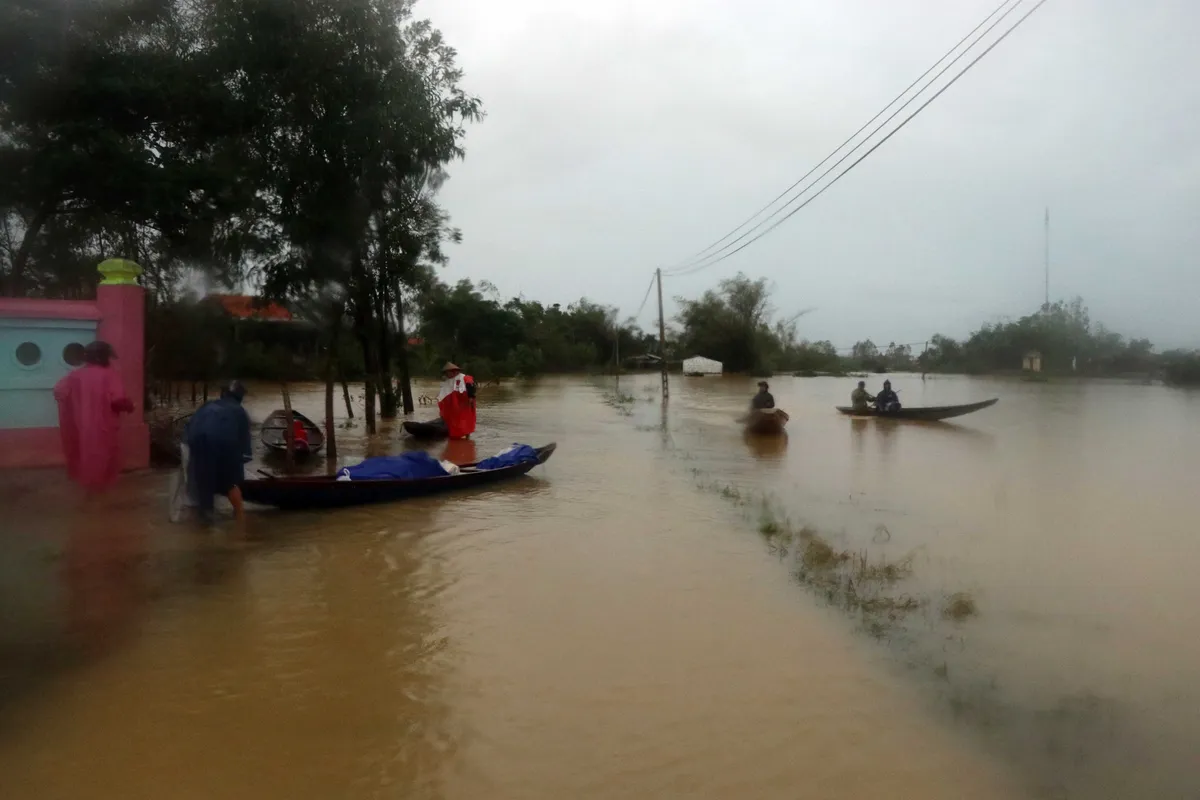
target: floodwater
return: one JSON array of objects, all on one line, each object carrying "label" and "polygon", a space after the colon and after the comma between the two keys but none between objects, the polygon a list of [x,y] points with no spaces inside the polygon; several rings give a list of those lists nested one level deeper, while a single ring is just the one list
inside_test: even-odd
[{"label": "floodwater", "polygon": [[[1192,529],[1200,396],[1151,386],[893,377],[906,405],[943,404],[1001,396],[1000,404],[949,426],[853,420],[834,414],[853,381],[773,378],[771,391],[792,416],[787,441],[745,440],[736,424],[753,380],[673,378],[667,409],[656,400],[657,375],[621,379],[552,378],[482,391],[479,436],[445,455],[460,462],[485,457],[514,441],[560,443],[555,458],[523,480],[481,491],[341,512],[252,513],[245,547],[166,521],[166,475],[127,475],[114,493],[87,505],[54,475],[5,476],[0,504],[0,796],[7,798],[741,798],[1059,798],[1192,797],[1200,793],[1200,692],[1197,688],[1200,549]],[[404,447],[394,426],[366,439],[358,416],[338,432],[344,461]],[[319,420],[324,402],[316,387],[292,392],[298,409]],[[278,403],[265,388],[248,405],[258,419]]]}]

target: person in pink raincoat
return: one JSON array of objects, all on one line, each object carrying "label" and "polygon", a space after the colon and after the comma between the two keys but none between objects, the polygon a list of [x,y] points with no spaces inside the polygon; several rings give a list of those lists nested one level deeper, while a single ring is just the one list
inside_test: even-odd
[{"label": "person in pink raincoat", "polygon": [[54,387],[54,395],[58,404],[60,433],[70,478],[90,491],[102,491],[114,483],[120,470],[119,414],[132,412],[134,407],[124,390],[118,372],[110,365],[116,354],[107,342],[95,341],[85,347],[84,366],[71,372]]}]

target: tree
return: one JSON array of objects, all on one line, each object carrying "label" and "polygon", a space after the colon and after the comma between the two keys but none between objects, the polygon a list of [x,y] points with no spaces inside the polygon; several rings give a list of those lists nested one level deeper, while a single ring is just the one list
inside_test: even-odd
[{"label": "tree", "polygon": [[232,238],[217,246],[223,224],[253,199],[253,187],[234,170],[224,169],[220,156],[236,145],[234,120],[223,85],[211,81],[211,68],[194,41],[196,12],[164,0],[77,0],[69,4],[14,0],[0,7],[0,176],[0,214],[4,232],[0,268],[5,290],[12,294],[52,294],[73,290],[78,277],[60,267],[62,242],[69,242],[73,253],[89,261],[115,254],[136,258],[143,266],[149,287],[160,296],[189,258],[205,258],[215,270],[219,256],[236,247]]},{"label": "tree", "polygon": [[463,124],[480,117],[479,101],[459,89],[460,72],[454,67],[454,52],[428,22],[412,20],[412,0],[356,0],[335,4],[306,0],[282,5],[264,0],[218,0],[212,26],[218,60],[227,66],[249,127],[248,168],[270,189],[266,209],[278,234],[277,252],[260,266],[269,295],[294,299],[333,284],[346,287],[348,315],[367,367],[367,428],[374,430],[376,393],[383,393],[385,414],[394,412],[395,398],[391,374],[394,330],[401,323],[404,289],[419,284],[421,263],[441,261],[437,245],[456,235],[432,199],[444,164],[462,155]]},{"label": "tree", "polygon": [[772,311],[769,305],[769,288],[766,279],[751,280],[740,273],[733,278],[722,281],[716,291],[708,290],[697,300],[676,298],[681,308],[677,318],[683,327],[681,344],[687,354],[702,355],[722,362],[727,372],[743,372],[761,369],[766,361],[766,350],[774,343],[770,327]]}]

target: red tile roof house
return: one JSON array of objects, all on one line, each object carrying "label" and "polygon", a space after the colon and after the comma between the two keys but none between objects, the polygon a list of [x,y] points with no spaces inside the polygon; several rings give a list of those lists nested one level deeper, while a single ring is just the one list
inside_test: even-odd
[{"label": "red tile roof house", "polygon": [[273,302],[265,301],[258,297],[243,295],[209,294],[203,300],[217,303],[224,309],[227,314],[238,319],[250,319],[268,321],[290,322],[295,321],[289,310]]}]

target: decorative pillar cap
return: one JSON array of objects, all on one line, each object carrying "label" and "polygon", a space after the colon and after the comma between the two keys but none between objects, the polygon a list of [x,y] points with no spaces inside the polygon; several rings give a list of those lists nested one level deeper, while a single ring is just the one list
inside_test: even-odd
[{"label": "decorative pillar cap", "polygon": [[138,285],[138,278],[143,272],[142,268],[136,263],[128,259],[114,258],[105,260],[98,266],[98,270],[102,275],[101,285]]}]

